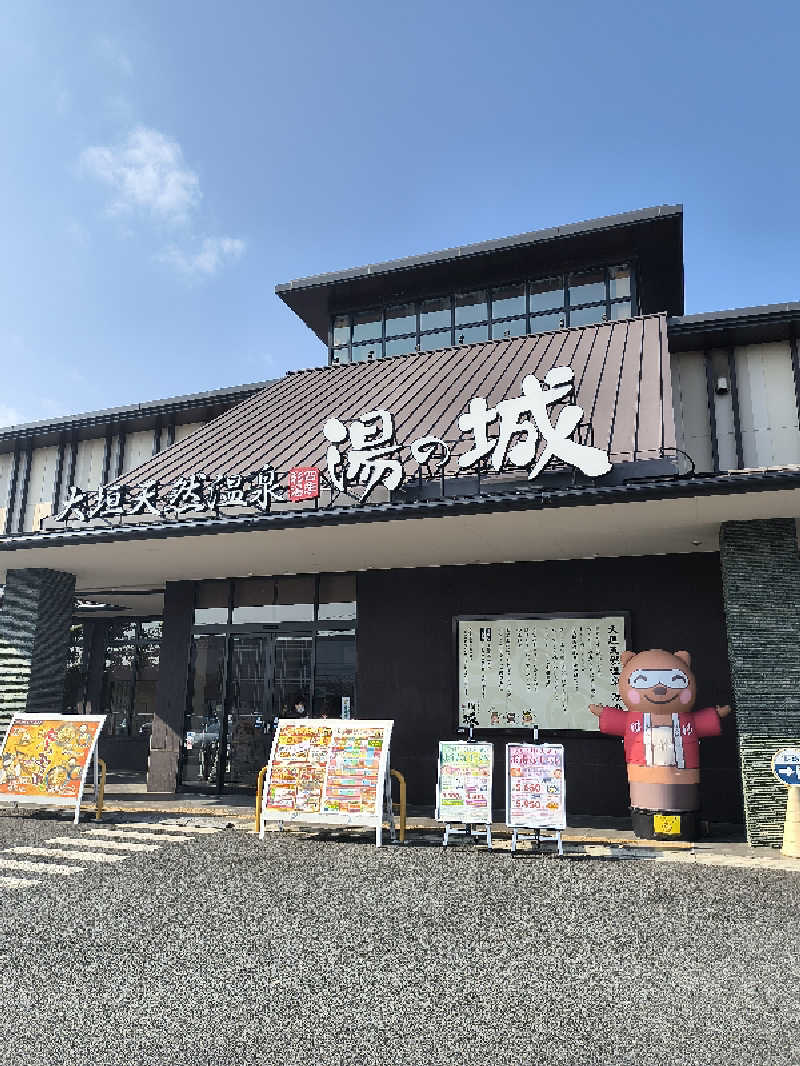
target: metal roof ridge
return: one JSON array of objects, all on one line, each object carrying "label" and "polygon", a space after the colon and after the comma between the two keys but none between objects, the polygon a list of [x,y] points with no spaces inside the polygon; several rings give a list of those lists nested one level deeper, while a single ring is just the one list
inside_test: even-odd
[{"label": "metal roof ridge", "polygon": [[498,251],[526,244],[531,244],[653,220],[671,217],[683,217],[683,204],[663,204],[630,211],[505,236],[484,241],[457,245],[442,249],[316,274],[303,276],[275,286],[275,294],[288,293],[295,290],[315,287],[398,270]]}]

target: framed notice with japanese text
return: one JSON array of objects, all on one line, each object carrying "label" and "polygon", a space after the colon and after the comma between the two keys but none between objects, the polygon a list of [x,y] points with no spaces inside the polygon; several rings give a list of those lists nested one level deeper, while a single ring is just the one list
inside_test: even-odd
[{"label": "framed notice with japanese text", "polygon": [[627,644],[627,615],[623,612],[607,615],[458,618],[456,628],[458,683],[458,726],[485,729],[525,728],[599,730],[598,720],[589,710],[589,704],[618,705],[617,684],[621,666],[620,657]]},{"label": "framed notice with japanese text", "polygon": [[511,743],[506,746],[506,823],[510,828],[566,829],[564,750],[561,744],[523,744]]},{"label": "framed notice with japanese text", "polygon": [[486,743],[470,743],[462,741],[440,741],[439,746],[438,771],[435,818],[440,821],[485,824],[492,822],[491,807],[493,762],[493,745]]},{"label": "framed notice with japanese text", "polygon": [[335,825],[381,827],[382,819],[392,721],[341,720],[337,719],[281,719],[277,726],[263,788],[261,822],[304,822]]}]

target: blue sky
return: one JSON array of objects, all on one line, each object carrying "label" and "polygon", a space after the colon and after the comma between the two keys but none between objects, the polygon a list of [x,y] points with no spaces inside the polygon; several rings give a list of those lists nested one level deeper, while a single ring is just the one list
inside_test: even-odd
[{"label": "blue sky", "polygon": [[65,3],[7,0],[0,9],[0,201],[4,254],[0,260],[0,425],[269,378],[326,360],[324,347],[274,295],[274,284],[297,277],[662,203],[685,204],[686,312],[799,299],[797,64],[800,9],[787,3],[648,3],[450,2],[216,2],[175,0]]}]

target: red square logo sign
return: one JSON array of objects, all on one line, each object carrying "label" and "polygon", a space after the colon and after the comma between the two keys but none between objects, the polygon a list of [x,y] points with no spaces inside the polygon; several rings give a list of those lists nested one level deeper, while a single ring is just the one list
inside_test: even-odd
[{"label": "red square logo sign", "polygon": [[319,498],[320,472],[317,467],[298,467],[290,470],[288,477],[288,494],[290,502],[297,502]]}]

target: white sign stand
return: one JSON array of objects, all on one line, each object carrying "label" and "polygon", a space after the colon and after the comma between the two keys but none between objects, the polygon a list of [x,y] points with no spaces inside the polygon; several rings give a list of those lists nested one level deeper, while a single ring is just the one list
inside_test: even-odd
[{"label": "white sign stand", "polygon": [[[342,828],[375,827],[375,847],[382,847],[383,821],[387,819],[391,842],[395,841],[396,834],[391,798],[391,785],[389,773],[390,751],[390,740],[393,721],[372,721],[357,719],[279,719],[274,732],[272,748],[263,787],[259,838],[264,839],[267,821],[277,825],[279,831],[287,824],[305,824],[312,828],[338,827]],[[365,730],[380,730],[383,738],[378,765],[375,789],[375,806],[372,812],[342,813],[337,810],[323,810],[331,765],[330,757],[323,747],[317,751],[316,766],[321,767],[320,758],[324,758],[324,768],[320,777],[320,801],[318,810],[296,809],[283,810],[270,805],[270,788],[275,785],[272,772],[284,761],[279,751],[285,744],[285,737],[298,727],[310,730],[330,730],[330,748],[335,737]],[[290,761],[298,766],[310,764],[311,749],[301,745]],[[309,756],[309,762],[303,763],[304,756]]]},{"label": "white sign stand", "polygon": [[[472,840],[482,837],[486,840],[488,849],[492,849],[491,820],[491,806],[493,759],[493,745],[486,743],[477,743],[472,740],[472,727],[469,728],[469,741],[442,741],[439,745],[438,773],[435,818],[444,823],[442,846],[446,848],[452,836],[463,835]],[[481,753],[488,764],[488,778],[484,772],[477,775],[486,792],[488,808],[488,821],[474,820],[471,816],[477,812],[469,809],[468,796],[471,786],[457,780],[459,774],[455,773],[455,779],[448,781],[442,771],[444,766],[452,765],[446,762],[447,755],[457,751],[464,760],[464,767],[460,775],[466,779],[470,774],[467,758],[470,752]],[[445,802],[446,792],[455,792],[450,802]],[[461,802],[452,803],[460,794]],[[459,824],[464,827],[459,829],[454,827]],[[458,817],[452,817],[458,811]]]},{"label": "white sign stand", "polygon": [[98,741],[106,716],[82,716],[74,715],[17,713],[12,718],[0,748],[0,761],[4,755],[15,728],[23,729],[27,727],[35,741],[38,734],[44,742],[39,750],[45,758],[49,741],[42,734],[42,726],[49,725],[51,729],[65,725],[78,729],[82,725],[92,724],[96,727],[88,745],[90,751],[81,769],[77,795],[69,795],[57,792],[31,791],[35,786],[24,787],[17,792],[9,791],[0,791],[0,801],[12,804],[15,808],[32,804],[41,805],[74,807],[74,824],[78,825],[82,798],[90,763],[94,759],[94,784],[96,797],[99,789],[98,766]]},{"label": "white sign stand", "polygon": [[[534,744],[510,743],[506,745],[506,824],[512,830],[511,853],[515,855],[518,841],[533,841],[540,850],[543,840],[556,842],[558,856],[563,856],[562,832],[566,825],[564,758],[563,745],[557,744]],[[526,789],[530,789],[530,803],[536,803],[535,807],[520,809],[519,800],[529,798]],[[534,733],[534,740],[538,742],[538,728]],[[523,833],[523,829],[532,829],[533,833]]]}]

